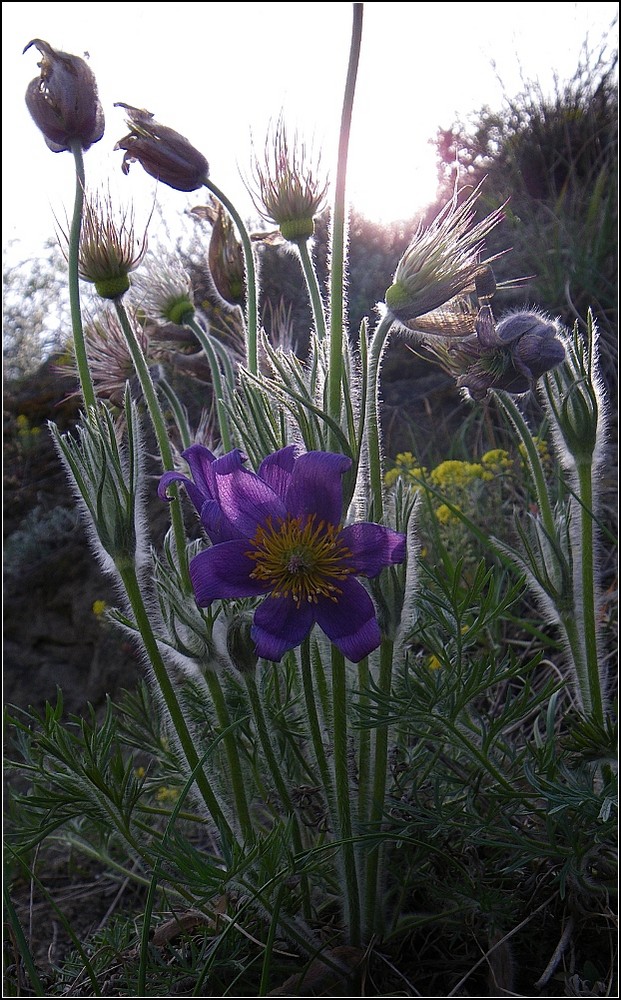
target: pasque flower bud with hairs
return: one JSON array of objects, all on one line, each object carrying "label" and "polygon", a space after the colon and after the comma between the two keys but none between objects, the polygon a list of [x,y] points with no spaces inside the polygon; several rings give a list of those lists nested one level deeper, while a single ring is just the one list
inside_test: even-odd
[{"label": "pasque flower bud with hairs", "polygon": [[188,140],[172,129],[156,122],[152,113],[120,102],[114,106],[125,108],[128,114],[130,133],[116,144],[115,149],[125,149],[122,168],[127,175],[131,163],[138,160],[148,174],[176,190],[189,192],[196,190],[202,186],[209,173],[209,165],[204,156],[192,146]]},{"label": "pasque flower bud with hairs", "polygon": [[69,151],[73,142],[79,141],[84,151],[103,137],[105,121],[103,111],[99,101],[95,76],[83,59],[54,49],[47,42],[40,39],[32,39],[25,48],[25,52],[34,45],[41,53],[40,76],[31,81],[26,91],[26,104],[33,119],[43,134],[48,147],[54,152]]}]

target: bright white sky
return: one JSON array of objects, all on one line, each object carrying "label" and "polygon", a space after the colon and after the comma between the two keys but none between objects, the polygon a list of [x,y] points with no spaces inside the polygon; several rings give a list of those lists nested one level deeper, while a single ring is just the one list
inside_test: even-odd
[{"label": "bright white sky", "polygon": [[[2,120],[4,157],[3,244],[19,239],[9,255],[12,260],[30,256],[54,230],[54,213],[62,221],[73,203],[73,166],[69,153],[52,154],[28,114],[23,97],[29,81],[38,75],[38,51],[21,52],[31,38],[42,38],[56,48],[81,56],[89,52],[107,122],[104,138],[86,154],[87,183],[112,182],[112,193],[143,207],[150,204],[155,186],[137,163],[126,178],[120,172],[122,152],[112,152],[116,141],[127,133],[122,110],[112,108],[116,100],[151,110],[158,120],[185,135],[209,159],[213,181],[230,195],[244,216],[255,214],[238,174],[249,162],[251,130],[260,149],[268,122],[283,109],[287,123],[323,149],[323,164],[331,169],[338,131],[352,17],[352,3],[98,3],[4,2],[3,9],[2,55],[3,71]],[[499,109],[504,90],[513,95],[521,89],[521,79],[538,79],[548,91],[555,73],[561,80],[572,78],[585,38],[594,50],[606,36],[611,48],[616,42],[616,2],[465,3],[415,3],[365,2],[363,40],[350,153],[349,198],[365,216],[381,222],[410,217],[433,199],[435,192],[435,157],[430,142],[439,126],[449,127],[457,114],[466,115],[486,104]],[[160,186],[156,197],[175,213],[202,202],[201,192],[185,195]]]}]

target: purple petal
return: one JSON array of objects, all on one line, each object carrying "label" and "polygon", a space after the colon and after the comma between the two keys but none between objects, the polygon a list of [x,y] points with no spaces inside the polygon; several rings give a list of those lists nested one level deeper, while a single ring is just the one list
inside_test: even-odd
[{"label": "purple petal", "polygon": [[214,460],[212,453],[206,448],[200,445],[194,445],[182,452],[182,457],[186,460],[192,475],[192,480],[178,472],[172,471],[167,472],[161,477],[158,489],[158,496],[163,500],[171,500],[166,491],[172,482],[182,482],[199,515],[206,499],[213,497],[213,491],[209,479],[209,469]]},{"label": "purple petal", "polygon": [[316,515],[317,522],[323,521],[327,524],[336,525],[340,524],[342,519],[342,476],[351,466],[351,460],[343,455],[325,452],[309,452],[300,456],[295,463],[286,500],[288,512],[293,516]]},{"label": "purple petal", "polygon": [[[200,518],[204,529],[211,541],[213,545],[239,538],[246,537],[236,529],[226,517],[217,501],[213,500],[206,500],[203,505],[200,511]],[[245,546],[248,547],[247,541]]]},{"label": "purple petal", "polygon": [[352,553],[351,565],[355,568],[356,573],[369,577],[374,577],[386,566],[403,562],[406,552],[405,535],[374,523],[359,522],[346,526],[340,534],[340,538]]},{"label": "purple petal", "polygon": [[206,447],[195,444],[182,452],[182,456],[186,461],[190,469],[192,477],[194,482],[205,498],[212,496],[212,488],[211,484],[212,480],[210,471],[212,465],[215,460],[215,456]]},{"label": "purple petal", "polygon": [[296,460],[297,446],[291,445],[268,456],[261,464],[258,470],[258,476],[271,487],[280,499],[284,502],[291,479],[292,473]]},{"label": "purple petal", "polygon": [[[230,473],[243,468],[246,458],[240,449],[234,449],[217,459],[209,466],[207,471],[209,477],[217,474],[226,475]],[[210,477],[209,482],[213,483]]]},{"label": "purple petal", "polygon": [[246,539],[235,539],[212,547],[198,554],[190,563],[190,575],[198,605],[206,608],[214,599],[238,598],[255,596],[266,593],[265,583],[250,578],[256,564],[247,557],[248,543]]},{"label": "purple petal", "polygon": [[339,583],[341,593],[336,601],[328,599],[321,599],[316,607],[315,614],[317,622],[328,637],[349,660],[357,663],[379,646],[381,641],[381,633],[378,625],[372,600],[362,585],[351,577]]},{"label": "purple petal", "polygon": [[283,597],[268,597],[255,612],[251,635],[255,643],[257,655],[273,661],[279,661],[285,652],[301,644],[308,634],[313,624],[313,604],[303,603],[298,607],[293,600]]},{"label": "purple petal", "polygon": [[187,490],[195,489],[194,484],[185,476],[178,472],[172,471],[168,471],[161,476],[158,486],[158,495],[161,500],[169,502],[172,498],[167,494],[167,490],[170,485],[175,482],[181,482],[185,485]]},{"label": "purple petal", "polygon": [[215,499],[220,506],[223,514],[237,534],[250,538],[254,536],[259,525],[264,524],[270,517],[275,521],[286,516],[286,509],[283,503],[267,483],[251,472],[230,462],[225,463],[226,457],[215,462],[212,467],[214,475]]}]

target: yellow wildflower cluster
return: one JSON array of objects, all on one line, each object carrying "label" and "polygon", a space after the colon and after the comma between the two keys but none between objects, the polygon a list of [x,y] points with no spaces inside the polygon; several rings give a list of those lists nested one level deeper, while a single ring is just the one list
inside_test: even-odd
[{"label": "yellow wildflower cluster", "polygon": [[513,463],[508,452],[502,449],[492,449],[484,454],[481,458],[481,464],[485,470],[495,474],[502,474],[512,469]]},{"label": "yellow wildflower cluster", "polygon": [[[473,564],[480,555],[467,522],[471,521],[485,531],[503,532],[501,522],[504,510],[525,493],[529,477],[525,448],[520,444],[514,453],[496,447],[487,451],[476,461],[447,459],[430,470],[423,467],[411,452],[401,452],[396,457],[394,466],[386,475],[386,486],[391,487],[400,479],[414,489],[425,493],[428,501],[425,510],[434,511],[436,532],[439,528],[439,538],[447,550],[461,553],[466,563],[471,559]],[[547,444],[544,439],[533,438],[544,467],[551,461]],[[422,524],[424,532],[424,514]]]},{"label": "yellow wildflower cluster", "polygon": [[[161,804],[176,802],[179,797],[179,789],[170,786],[162,785],[154,793],[155,801]],[[143,766],[139,766],[134,769],[135,777],[139,780],[145,779],[146,771]]]},{"label": "yellow wildflower cluster", "polygon": [[157,791],[155,795],[156,801],[160,803],[175,802],[179,796],[179,790],[168,786],[162,786]]},{"label": "yellow wildflower cluster", "polygon": [[41,433],[41,428],[38,426],[31,426],[28,417],[24,414],[19,414],[16,418],[16,424],[19,444],[23,450],[27,450],[36,443]]},{"label": "yellow wildflower cluster", "polygon": [[446,504],[441,504],[436,511],[436,515],[437,519],[441,524],[445,524],[449,523],[453,519],[457,519],[457,516],[453,512],[450,507]]},{"label": "yellow wildflower cluster", "polygon": [[393,486],[400,477],[406,479],[413,488],[421,488],[420,480],[424,480],[428,475],[427,471],[424,467],[419,466],[411,452],[398,453],[395,460],[395,467],[388,471],[385,476],[386,485],[389,487]]},{"label": "yellow wildflower cluster", "polygon": [[438,465],[430,474],[429,479],[432,485],[443,491],[467,489],[476,480],[488,480],[494,477],[490,471],[485,469],[482,465],[458,460],[447,460]]},{"label": "yellow wildflower cluster", "polygon": [[[549,463],[551,458],[547,442],[546,440],[538,437],[534,437],[533,440],[542,462],[544,466]],[[524,445],[521,441],[518,445],[518,451],[521,458],[525,463],[527,460],[527,453]]]}]

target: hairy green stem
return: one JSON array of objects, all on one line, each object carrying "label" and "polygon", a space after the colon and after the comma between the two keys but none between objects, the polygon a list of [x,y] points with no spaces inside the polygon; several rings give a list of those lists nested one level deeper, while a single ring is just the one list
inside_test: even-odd
[{"label": "hairy green stem", "polygon": [[207,357],[211,372],[216,410],[220,435],[222,446],[225,452],[231,451],[232,445],[229,430],[227,413],[224,404],[224,394],[222,382],[222,376],[216,351],[209,336],[201,327],[193,316],[185,320],[185,325],[191,329],[199,341]]},{"label": "hairy green stem", "polygon": [[306,638],[301,644],[300,659],[302,680],[306,713],[314,752],[329,808],[332,808],[332,783],[324,747],[315,697],[312,675],[310,648],[310,639]]},{"label": "hairy green stem", "polygon": [[[369,788],[370,776],[370,757],[371,749],[370,730],[366,727],[361,729],[359,737],[358,772],[358,811],[360,823],[364,823],[368,818],[369,800],[370,792]],[[358,665],[358,681],[360,693],[358,701],[358,706],[361,718],[369,704],[370,676],[368,660],[366,656]]]},{"label": "hairy green stem", "polygon": [[[603,704],[599,672],[595,597],[593,498],[592,466],[590,462],[576,463],[577,468],[580,515],[579,552],[572,553],[573,579],[573,601],[581,603],[569,614],[557,608],[571,653],[584,712],[591,712],[599,722],[603,722]],[[516,429],[525,448],[543,525],[550,538],[556,537],[556,525],[540,456],[534,439],[517,405],[507,393],[496,393],[498,402]]]},{"label": "hairy green stem", "polygon": [[117,566],[139,631],[160,691],[190,771],[196,770],[196,783],[207,809],[217,827],[233,840],[233,832],[210,785],[204,770],[199,767],[199,758],[195,748],[194,741],[187,725],[173,685],[162,657],[144,603],[141,589],[134,565],[124,563]]},{"label": "hairy green stem", "polygon": [[343,360],[344,290],[345,212],[345,194],[348,153],[353,106],[362,34],[363,3],[354,3],[353,20],[349,59],[340,126],[335,196],[332,223],[330,303],[330,350],[328,380],[328,412],[334,421],[340,422],[342,370]]},{"label": "hairy green stem", "polygon": [[586,675],[581,684],[585,712],[590,711],[595,719],[603,725],[604,715],[599,666],[597,635],[594,537],[592,465],[584,462],[577,465],[580,509],[580,557],[574,560],[574,595],[581,603],[581,609],[576,608],[576,619],[582,621],[585,656]]},{"label": "hairy green stem", "polygon": [[236,378],[234,369],[229,352],[224,344],[210,336],[210,340],[220,360],[228,389],[232,392],[236,385]]},{"label": "hairy green stem", "polygon": [[246,269],[247,319],[246,339],[247,361],[248,368],[251,373],[256,375],[258,371],[258,294],[255,265],[252,245],[248,231],[241,217],[233,204],[223,192],[208,178],[204,178],[204,185],[226,208],[235,222],[241,239]]},{"label": "hairy green stem", "polygon": [[360,901],[355,849],[352,840],[353,834],[351,812],[349,755],[348,740],[346,664],[342,653],[332,646],[332,671],[334,768],[334,777],[338,830],[341,846],[344,880],[346,918],[349,933],[348,944],[354,947],[359,946],[361,938]]},{"label": "hairy green stem", "polygon": [[327,331],[325,313],[316,273],[309,250],[308,241],[304,239],[297,242],[297,246],[304,275],[306,280],[309,297],[311,302],[316,334],[320,342],[325,339]]},{"label": "hairy green stem", "polygon": [[496,392],[495,397],[517,431],[526,451],[527,459],[537,498],[537,502],[545,529],[551,539],[556,536],[556,527],[551,503],[547,487],[541,459],[535,442],[526,422],[514,400],[507,392]]},{"label": "hairy green stem", "polygon": [[[253,671],[248,671],[243,674],[246,685],[260,744],[262,749],[284,811],[292,818],[292,826],[291,831],[294,851],[299,855],[303,849],[302,838],[298,818],[285,780],[283,776],[283,770],[276,758],[265,715],[262,696],[258,689]],[[307,878],[302,878],[302,892],[304,916],[309,920],[311,916],[310,890]]]},{"label": "hairy green stem", "polygon": [[371,489],[371,514],[374,520],[380,522],[383,516],[384,504],[383,476],[381,448],[379,402],[379,383],[382,358],[393,321],[391,315],[387,314],[382,317],[373,335],[368,354],[368,383],[365,427],[367,439],[369,472]]},{"label": "hairy green stem", "polygon": [[[174,471],[174,461],[166,424],[144,355],[124,306],[120,300],[115,300],[116,312],[122,327],[147,406],[157,441],[164,470]],[[180,564],[181,578],[185,589],[188,594],[192,593],[192,588],[187,559],[185,531],[181,509],[176,493],[177,488],[174,484],[170,489],[173,496],[170,514],[177,553]]]},{"label": "hairy green stem", "polygon": [[[383,819],[386,789],[388,758],[388,743],[389,727],[387,722],[376,727],[374,748],[372,797],[368,811],[371,831],[379,831]],[[379,843],[369,854],[367,860],[365,884],[366,891],[365,906],[365,938],[370,939],[377,928],[378,911],[377,904],[380,869],[380,855],[383,848]],[[379,691],[387,700],[390,696],[392,682],[393,642],[389,639],[383,639],[380,651],[380,664],[378,684]]]},{"label": "hairy green stem", "polygon": [[248,806],[242,768],[237,746],[237,734],[230,731],[231,721],[220,681],[217,675],[208,669],[205,673],[205,678],[214,706],[219,725],[224,732],[224,746],[228,764],[230,782],[235,802],[237,816],[245,843],[249,846],[255,842],[256,838]]},{"label": "hairy green stem", "polygon": [[179,433],[183,449],[189,448],[192,442],[190,431],[186,415],[177,395],[166,379],[160,377],[159,385],[171,409],[177,429]]},{"label": "hairy green stem", "polygon": [[82,395],[87,412],[96,405],[96,398],[87,357],[80,304],[78,261],[85,186],[85,177],[82,144],[80,140],[76,140],[71,143],[71,150],[75,159],[76,183],[74,209],[69,235],[68,258],[68,280],[71,320],[73,333],[74,348]]}]

